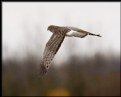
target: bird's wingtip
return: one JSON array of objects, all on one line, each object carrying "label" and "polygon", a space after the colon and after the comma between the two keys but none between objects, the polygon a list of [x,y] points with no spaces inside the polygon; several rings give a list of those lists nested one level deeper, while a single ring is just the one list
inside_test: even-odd
[{"label": "bird's wingtip", "polygon": [[102,37],[100,34],[99,37]]},{"label": "bird's wingtip", "polygon": [[43,61],[40,65],[40,74],[41,76],[45,75],[47,71],[45,65],[44,67]]},{"label": "bird's wingtip", "polygon": [[103,37],[99,34],[97,34],[98,37]]}]

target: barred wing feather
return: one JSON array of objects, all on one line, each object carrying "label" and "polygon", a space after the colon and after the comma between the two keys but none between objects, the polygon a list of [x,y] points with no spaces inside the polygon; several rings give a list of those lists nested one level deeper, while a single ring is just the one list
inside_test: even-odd
[{"label": "barred wing feather", "polygon": [[40,71],[41,75],[44,75],[48,70],[51,65],[51,63],[54,57],[61,45],[65,37],[65,36],[66,35],[62,34],[53,33],[53,34],[47,43],[45,49],[42,62],[41,61],[40,67]]}]

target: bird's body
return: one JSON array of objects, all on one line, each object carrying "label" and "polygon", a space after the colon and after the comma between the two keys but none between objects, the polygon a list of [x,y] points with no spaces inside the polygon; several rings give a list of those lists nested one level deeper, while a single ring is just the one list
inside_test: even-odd
[{"label": "bird's body", "polygon": [[89,32],[85,31],[84,30],[73,27],[63,27],[51,25],[51,26],[48,27],[48,30],[52,32],[53,34],[47,43],[45,49],[43,56],[43,59],[40,65],[41,76],[42,75],[44,75],[48,70],[55,55],[59,49],[63,41],[66,36],[71,37],[78,37],[82,38],[88,35],[98,36],[101,37],[99,34],[93,34]]}]

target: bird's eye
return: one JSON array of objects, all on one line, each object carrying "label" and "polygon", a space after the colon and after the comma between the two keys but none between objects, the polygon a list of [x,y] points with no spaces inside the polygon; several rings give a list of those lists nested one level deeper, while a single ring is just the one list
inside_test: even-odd
[{"label": "bird's eye", "polygon": [[48,68],[48,64],[46,67]]}]

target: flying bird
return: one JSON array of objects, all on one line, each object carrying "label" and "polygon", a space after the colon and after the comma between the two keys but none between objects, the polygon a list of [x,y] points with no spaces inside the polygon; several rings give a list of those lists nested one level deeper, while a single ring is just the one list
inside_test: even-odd
[{"label": "flying bird", "polygon": [[100,34],[94,34],[84,30],[74,27],[68,27],[64,26],[66,27],[60,26],[51,25],[46,29],[53,33],[51,37],[47,43],[43,54],[43,59],[41,63],[40,64],[40,74],[42,75],[46,74],[46,73],[50,67],[51,65],[51,63],[55,55],[59,49],[63,41],[66,36],[69,37],[76,37],[83,38],[88,35],[96,36],[101,37]]}]

